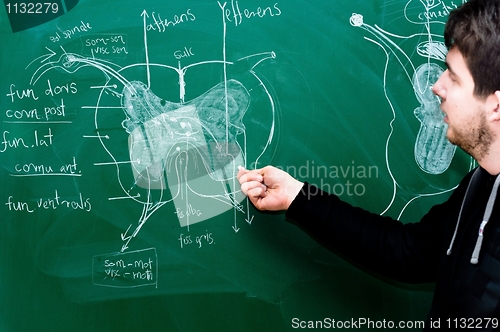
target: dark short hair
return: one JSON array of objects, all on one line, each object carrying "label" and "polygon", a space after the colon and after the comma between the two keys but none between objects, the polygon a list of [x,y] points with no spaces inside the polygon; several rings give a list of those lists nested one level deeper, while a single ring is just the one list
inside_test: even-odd
[{"label": "dark short hair", "polygon": [[474,94],[478,97],[485,97],[494,92],[500,89],[500,0],[471,0],[451,12],[445,27],[444,35],[445,43],[448,48],[457,47],[463,56],[473,79],[475,84]]}]

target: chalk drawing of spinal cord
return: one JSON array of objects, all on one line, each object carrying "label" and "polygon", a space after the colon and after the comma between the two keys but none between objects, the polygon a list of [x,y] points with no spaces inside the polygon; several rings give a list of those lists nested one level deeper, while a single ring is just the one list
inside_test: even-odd
[{"label": "chalk drawing of spinal cord", "polygon": [[[129,199],[143,205],[142,213],[136,226],[131,225],[122,236],[124,243],[122,251],[126,250],[130,241],[136,236],[147,221],[158,209],[168,203],[173,203],[181,227],[186,227],[213,217],[232,209],[234,213],[234,231],[238,233],[237,213],[250,213],[241,205],[245,197],[241,192],[236,176],[239,165],[247,165],[246,134],[243,118],[251,103],[252,94],[239,80],[225,77],[223,81],[210,88],[204,94],[185,102],[186,90],[190,85],[185,79],[186,72],[190,67],[214,64],[224,67],[224,74],[227,66],[236,65],[224,59],[201,62],[181,67],[180,60],[177,67],[147,62],[121,67],[109,61],[65,52],[55,61],[47,61],[36,70],[31,83],[35,84],[47,71],[57,68],[71,74],[83,67],[93,67],[103,72],[106,84],[98,87],[101,91],[95,109],[95,125],[100,143],[112,159],[117,171],[117,178],[125,197],[114,197],[109,199]],[[263,156],[273,140],[275,121],[274,101],[266,86],[253,69],[265,60],[276,58],[273,51],[239,58],[246,68],[253,62],[248,72],[253,79],[252,90],[260,89],[259,94],[268,99],[270,118],[268,140],[256,160]],[[105,130],[100,114],[109,114],[109,109],[119,109],[123,114],[121,126],[128,135],[127,147],[130,160],[121,160],[114,151],[116,143],[110,143],[110,136],[102,134]],[[176,71],[179,80],[171,84],[179,86],[179,102],[170,101],[159,97],[151,86],[151,68]],[[147,71],[147,82],[126,79],[128,69]],[[131,170],[134,182],[130,185],[127,177],[121,174]],[[251,225],[252,218],[248,214],[244,219]]]},{"label": "chalk drawing of spinal cord", "polygon": [[[440,108],[440,99],[432,93],[432,87],[444,70],[437,64],[430,61],[432,60],[445,61],[447,50],[444,42],[435,40],[441,37],[431,32],[431,25],[436,24],[442,25],[443,21],[433,21],[431,12],[435,9],[443,7],[448,10],[452,9],[440,0],[410,0],[405,7],[405,18],[411,23],[425,27],[424,31],[410,36],[402,36],[390,33],[381,29],[378,25],[371,26],[365,23],[361,14],[353,13],[350,19],[351,25],[362,28],[374,36],[376,40],[364,37],[383,48],[388,58],[391,54],[402,66],[413,86],[416,98],[421,105],[414,110],[414,115],[420,122],[420,128],[415,141],[414,150],[415,161],[422,171],[431,174],[441,174],[447,170],[451,163],[456,149],[446,138],[447,125],[443,121],[444,115]],[[416,68],[408,56],[391,38],[402,40],[408,40],[412,38],[425,39],[416,46],[415,52],[427,61]],[[422,8],[419,16],[422,20],[418,21],[407,16],[407,10],[410,5]],[[391,83],[384,82],[384,89]],[[392,102],[387,98],[389,103],[392,109]],[[403,63],[410,63],[407,68]],[[387,72],[387,63],[385,70]]]}]

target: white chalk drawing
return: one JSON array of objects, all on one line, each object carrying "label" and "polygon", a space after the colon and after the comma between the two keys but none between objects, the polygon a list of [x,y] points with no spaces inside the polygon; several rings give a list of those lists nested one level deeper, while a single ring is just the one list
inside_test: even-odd
[{"label": "white chalk drawing", "polygon": [[446,138],[447,126],[443,120],[443,114],[440,108],[440,102],[433,93],[431,89],[433,82],[436,82],[443,71],[439,65],[432,63],[428,63],[418,67],[414,74],[413,83],[415,94],[421,106],[415,109],[414,113],[421,124],[416,140],[414,153],[416,161],[419,167],[426,172],[432,174],[440,174],[446,171],[450,164],[456,150],[456,146],[450,143]]},{"label": "white chalk drawing", "polygon": [[[124,252],[153,214],[166,204],[175,204],[175,219],[189,232],[190,226],[233,209],[234,222],[231,226],[236,234],[240,229],[238,220],[244,220],[251,225],[254,216],[250,215],[249,203],[240,189],[236,176],[239,165],[259,164],[259,159],[265,155],[274,138],[276,111],[273,98],[265,84],[253,69],[265,60],[277,58],[273,51],[246,56],[231,62],[226,59],[226,28],[223,29],[221,59],[198,62],[182,67],[181,60],[174,66],[150,62],[145,18],[147,14],[145,10],[142,15],[144,22],[144,38],[145,62],[132,64],[122,67],[106,59],[67,52],[61,47],[62,56],[51,50],[51,54],[44,57],[34,72],[30,83],[34,85],[48,71],[56,69],[72,74],[84,67],[96,68],[103,73],[105,81],[104,85],[93,87],[101,90],[96,104],[83,107],[95,111],[95,134],[84,137],[98,140],[112,160],[94,163],[100,167],[116,167],[117,181],[123,192],[123,196],[109,197],[109,200],[128,200],[142,205],[142,212],[136,224],[132,223],[121,235],[122,242],[120,252]],[[248,72],[256,82],[251,88],[268,97],[268,110],[262,110],[271,113],[267,142],[256,159],[248,161],[246,142],[247,136],[243,118],[252,101],[251,91],[240,81],[227,77],[227,67],[254,61]],[[184,100],[190,84],[184,76],[191,67],[207,65],[220,65],[225,75],[220,83],[210,88],[203,94],[189,101]],[[100,116],[109,109],[121,110],[124,116],[121,125],[128,137],[129,160],[123,160],[113,152],[110,136],[102,133]],[[155,87],[151,85],[152,69],[177,72],[178,77],[179,101],[164,100],[155,93]],[[127,78],[128,72],[139,68],[147,73],[146,82]],[[131,185],[122,179],[121,173],[128,169],[132,170],[135,182]],[[109,95],[114,98],[115,104],[109,104]],[[225,15],[222,15],[222,24],[225,28]]]},{"label": "white chalk drawing", "polygon": [[[391,170],[391,163],[389,159],[389,146],[394,130],[393,124],[396,119],[396,113],[387,90],[391,83],[387,81],[387,72],[390,61],[395,61],[399,64],[413,87],[416,98],[421,105],[414,110],[414,115],[420,122],[420,128],[415,140],[414,149],[415,162],[423,172],[433,175],[443,174],[451,164],[456,148],[446,138],[447,125],[443,121],[444,115],[440,109],[440,99],[432,93],[432,86],[444,70],[435,62],[444,62],[447,52],[441,35],[434,34],[431,29],[433,25],[444,25],[443,21],[436,19],[436,10],[441,15],[450,11],[458,5],[454,4],[448,5],[442,0],[411,0],[406,3],[404,10],[404,17],[410,23],[423,27],[423,32],[405,36],[399,35],[383,30],[379,26],[366,24],[362,14],[353,13],[350,19],[350,25],[363,29],[373,36],[373,38],[363,37],[368,41],[377,45],[385,52],[386,60],[383,72],[385,97],[392,111],[393,118],[390,123],[391,129],[386,141],[386,165],[393,182],[393,194],[390,202],[385,210],[380,213],[385,214],[393,204],[400,185]],[[418,43],[413,51],[424,59],[424,63],[417,67],[414,62],[394,40],[409,40],[413,38],[425,40]],[[427,194],[416,194],[402,209],[399,213],[399,218],[413,201],[421,197],[438,195],[448,192],[454,188]],[[417,4],[421,9],[419,15],[412,14],[412,19],[408,13],[409,6]]]}]

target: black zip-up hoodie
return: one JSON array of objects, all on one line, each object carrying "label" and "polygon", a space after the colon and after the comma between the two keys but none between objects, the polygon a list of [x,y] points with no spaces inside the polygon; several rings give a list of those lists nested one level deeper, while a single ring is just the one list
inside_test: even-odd
[{"label": "black zip-up hoodie", "polygon": [[[496,177],[489,174],[481,167],[467,175],[445,203],[434,206],[419,222],[404,224],[391,218],[368,212],[360,208],[354,207],[336,197],[306,183],[287,211],[286,217],[300,227],[325,246],[344,255],[370,269],[384,276],[408,283],[436,282],[434,298],[427,322],[440,320],[455,319],[491,318],[498,320],[500,316],[500,194],[495,198],[496,190],[492,191]],[[477,323],[468,330],[494,331],[492,321],[477,319]],[[488,223],[483,223],[486,211],[492,212]],[[487,206],[488,199],[492,200],[489,210]],[[481,224],[483,237],[479,236]],[[476,251],[476,262],[473,257],[475,251]],[[426,330],[431,327],[427,323]]]}]

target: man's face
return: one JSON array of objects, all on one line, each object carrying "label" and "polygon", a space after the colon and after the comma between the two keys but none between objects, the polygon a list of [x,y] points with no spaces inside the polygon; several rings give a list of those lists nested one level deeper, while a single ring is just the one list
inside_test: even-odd
[{"label": "man's face", "polygon": [[472,77],[464,59],[457,47],[452,47],[448,53],[446,59],[447,69],[433,86],[433,92],[441,98],[441,108],[445,115],[444,121],[448,124],[447,137],[451,143],[459,146],[477,160],[479,161],[488,153],[493,137],[489,126],[486,119],[485,108],[485,100],[476,97],[473,93],[475,85]]}]

